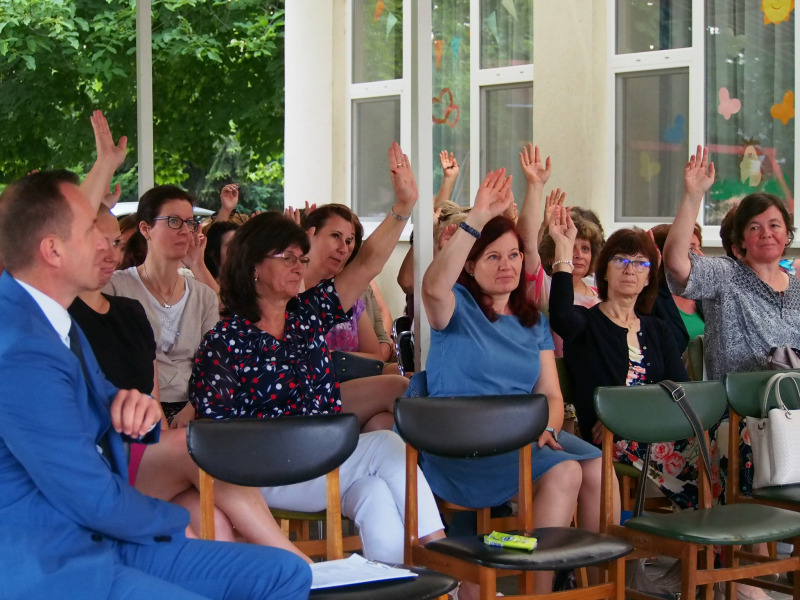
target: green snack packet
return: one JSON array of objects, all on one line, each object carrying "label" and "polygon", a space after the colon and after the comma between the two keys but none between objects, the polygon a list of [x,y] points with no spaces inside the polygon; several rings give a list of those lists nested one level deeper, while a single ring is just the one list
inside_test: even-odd
[{"label": "green snack packet", "polygon": [[500,532],[494,531],[488,535],[484,535],[484,544],[494,547],[500,547],[524,550],[530,552],[534,550],[537,544],[537,538],[508,534]]}]

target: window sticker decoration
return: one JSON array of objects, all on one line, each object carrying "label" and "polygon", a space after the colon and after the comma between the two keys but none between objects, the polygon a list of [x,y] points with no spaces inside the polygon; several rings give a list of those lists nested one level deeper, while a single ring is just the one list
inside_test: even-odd
[{"label": "window sticker decoration", "polygon": [[789,90],[784,95],[782,102],[775,104],[771,107],[770,113],[773,118],[780,121],[786,126],[795,115],[794,102],[794,95],[793,91]]},{"label": "window sticker decoration", "polygon": [[390,12],[387,17],[386,32],[385,38],[388,41],[389,36],[396,23],[398,22],[398,18],[394,14]]},{"label": "window sticker decoration", "polygon": [[737,58],[745,48],[747,39],[745,34],[736,35],[731,27],[727,27],[722,29],[722,36],[725,49],[727,55],[732,58]]},{"label": "window sticker decoration", "polygon": [[438,39],[440,40],[434,40],[434,46],[435,58],[436,66],[437,70],[441,70],[441,66],[444,44],[444,40]]},{"label": "window sticker decoration", "polygon": [[645,180],[649,182],[660,173],[661,167],[659,162],[650,158],[650,154],[645,151],[640,151],[640,166],[639,175]]},{"label": "window sticker decoration", "polygon": [[373,22],[377,22],[380,18],[382,14],[386,7],[384,0],[377,0],[375,9],[373,17]]},{"label": "window sticker decoration", "polygon": [[492,11],[486,18],[484,22],[486,26],[492,34],[496,42],[499,46],[500,42],[498,31],[497,18],[496,11]]},{"label": "window sticker decoration", "polygon": [[[459,119],[460,109],[454,102],[453,95],[449,88],[443,88],[438,96],[433,98],[433,115],[432,119],[434,124],[445,124],[454,129]],[[439,118],[437,114],[443,115]]]},{"label": "window sticker decoration", "polygon": [[515,21],[517,21],[517,14],[515,5],[513,0],[502,0],[501,5],[506,9],[513,19]]},{"label": "window sticker decoration", "polygon": [[718,113],[723,116],[725,120],[730,120],[731,116],[740,112],[741,108],[741,101],[736,98],[731,98],[729,90],[725,87],[720,87],[718,94],[719,101],[718,108]]},{"label": "window sticker decoration", "polygon": [[764,24],[778,24],[789,19],[790,15],[794,8],[794,0],[762,0],[761,7],[764,14]]},{"label": "window sticker decoration", "polygon": [[685,119],[683,115],[679,114],[674,117],[673,125],[665,130],[663,134],[663,140],[669,143],[675,144],[679,144],[684,140],[685,134]]},{"label": "window sticker decoration", "polygon": [[461,36],[456,36],[451,39],[451,46],[453,57],[453,67],[455,68],[457,65],[458,58],[461,41]]},{"label": "window sticker decoration", "polygon": [[753,140],[744,140],[745,148],[742,160],[739,165],[740,169],[740,180],[747,185],[752,187],[756,187],[761,183],[762,177],[762,163],[756,148],[757,141]]}]

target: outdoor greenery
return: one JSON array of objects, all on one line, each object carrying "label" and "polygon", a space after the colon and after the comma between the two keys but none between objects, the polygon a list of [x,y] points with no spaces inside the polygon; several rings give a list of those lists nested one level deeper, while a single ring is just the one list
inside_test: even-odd
[{"label": "outdoor greenery", "polygon": [[[152,55],[154,110],[155,182],[180,184],[198,196],[201,205],[218,208],[218,191],[225,182],[240,181],[242,209],[282,207],[284,88],[283,66],[284,4],[281,0],[153,0],[152,13],[153,32]],[[33,169],[65,168],[86,172],[94,159],[94,143],[89,117],[95,108],[104,110],[115,138],[125,134],[129,137],[128,158],[118,176],[123,185],[123,200],[136,200],[141,190],[137,190],[136,45],[135,0],[0,0],[0,187]]]}]

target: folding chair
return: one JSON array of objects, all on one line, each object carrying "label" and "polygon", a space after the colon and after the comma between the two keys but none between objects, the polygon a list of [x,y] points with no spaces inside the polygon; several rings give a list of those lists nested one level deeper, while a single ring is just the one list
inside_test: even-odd
[{"label": "folding chair", "polygon": [[[728,582],[728,600],[736,597],[735,581],[760,584],[748,578],[800,569],[800,555],[775,561],[760,556],[761,563],[739,566],[740,545],[795,538],[795,546],[800,550],[800,515],[783,509],[752,503],[711,507],[710,485],[704,466],[704,457],[700,454],[698,469],[699,506],[697,510],[688,510],[667,514],[646,514],[628,519],[622,527],[613,523],[608,513],[603,527],[606,532],[631,541],[638,551],[630,557],[665,555],[680,559],[682,577],[681,592],[682,598],[694,598],[697,586],[703,586],[703,598],[711,600],[715,583]],[[608,507],[611,500],[611,478],[614,433],[625,439],[644,443],[672,442],[693,437],[695,432],[674,397],[680,397],[680,391],[672,395],[659,385],[625,387],[601,387],[596,390],[594,402],[598,417],[605,427],[603,438],[603,503]],[[704,431],[716,423],[725,411],[727,399],[723,385],[717,381],[684,383],[682,387],[686,400],[696,413]],[[725,545],[726,563],[725,568],[714,569],[714,545]],[[629,598],[653,598],[629,588],[626,593]],[[800,598],[800,578],[795,578],[794,597]],[[709,436],[703,433],[706,444]]]},{"label": "folding chair", "polygon": [[[624,584],[624,556],[632,550],[631,544],[606,535],[592,533],[573,527],[553,527],[533,529],[531,465],[531,443],[535,442],[546,426],[548,415],[547,399],[542,394],[447,398],[419,397],[397,399],[395,406],[395,421],[398,431],[407,443],[406,466],[406,563],[434,567],[461,580],[467,580],[480,585],[482,600],[495,599],[498,576],[518,575],[522,594],[511,598],[532,598],[534,572],[564,570],[609,563],[610,578],[608,582],[581,589],[534,596],[538,598],[600,599],[611,598],[622,600]],[[516,451],[520,451],[517,531],[539,538],[537,547],[532,553],[485,546],[482,534],[488,530],[478,530],[479,535],[453,537],[420,544],[417,535],[417,465],[418,451],[451,458],[476,458]],[[485,527],[490,521],[479,518],[479,526]]]},{"label": "folding chair", "polygon": [[[289,485],[326,475],[327,490],[326,553],[329,559],[343,558],[338,468],[353,452],[358,442],[359,428],[355,414],[335,415],[291,417],[260,420],[198,420],[190,423],[187,433],[187,443],[190,454],[200,468],[200,485],[202,524],[201,538],[213,540],[213,478],[238,485],[260,487]],[[327,598],[331,600],[361,600],[374,597],[403,600],[440,598],[458,584],[453,578],[427,570],[414,570],[419,574],[416,578],[370,584],[366,586],[350,586],[313,591],[310,598]],[[305,551],[302,542],[297,547]]]}]

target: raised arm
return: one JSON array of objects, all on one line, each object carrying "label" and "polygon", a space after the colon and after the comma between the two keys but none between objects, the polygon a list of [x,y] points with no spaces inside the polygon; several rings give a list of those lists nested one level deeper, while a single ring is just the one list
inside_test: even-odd
[{"label": "raised arm", "polygon": [[334,280],[337,293],[344,310],[349,310],[374,277],[378,275],[394,249],[416,202],[418,197],[417,184],[407,156],[403,154],[401,147],[395,141],[389,149],[389,165],[396,201],[389,214],[363,244],[356,257]]},{"label": "raised arm", "polygon": [[457,160],[452,152],[448,153],[446,150],[442,150],[439,155],[443,173],[443,180],[439,190],[435,198],[435,206],[438,206],[441,202],[446,201],[451,199],[453,190],[459,174],[460,170]]},{"label": "raised arm", "polygon": [[520,165],[526,180],[526,191],[522,206],[519,212],[517,227],[525,246],[524,264],[526,273],[531,276],[535,275],[541,262],[538,251],[538,238],[541,208],[541,202],[544,185],[550,177],[551,171],[551,162],[549,156],[542,165],[539,148],[529,144],[524,146],[520,154]]},{"label": "raised arm", "polygon": [[691,262],[688,255],[694,228],[696,222],[703,196],[712,185],[715,177],[715,168],[713,162],[709,162],[708,147],[697,146],[697,154],[691,156],[684,169],[684,195],[675,219],[671,227],[664,246],[663,257],[664,265],[674,280],[682,286],[687,284],[691,270]]},{"label": "raised arm", "polygon": [[[424,275],[422,285],[422,300],[431,326],[438,331],[444,329],[452,317],[455,307],[455,298],[452,291],[476,238],[471,234],[459,227],[448,242],[436,256]],[[512,177],[506,178],[504,168],[488,173],[481,184],[473,207],[465,221],[466,225],[480,232],[488,221],[504,212],[511,200],[510,192]]]},{"label": "raised arm", "polygon": [[127,136],[120,137],[118,144],[114,144],[108,123],[101,110],[96,110],[90,119],[94,132],[97,157],[93,166],[81,184],[80,188],[92,204],[93,208],[97,210],[103,202],[110,208],[116,204],[121,191],[119,185],[115,186],[114,192],[110,194],[110,183],[114,174],[124,161],[126,156]]},{"label": "raised arm", "polygon": [[574,243],[577,236],[577,230],[566,207],[555,206],[552,213],[549,228],[549,232],[554,241],[555,247],[549,304],[550,314],[550,321],[552,329],[565,340],[571,339],[585,327],[584,309],[574,306],[574,292],[572,280],[572,260]]},{"label": "raised arm", "polygon": [[220,193],[220,197],[221,207],[219,212],[217,213],[216,220],[221,222],[229,220],[230,217],[238,204],[239,198],[239,186],[235,183],[224,185]]}]

